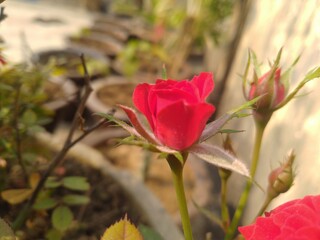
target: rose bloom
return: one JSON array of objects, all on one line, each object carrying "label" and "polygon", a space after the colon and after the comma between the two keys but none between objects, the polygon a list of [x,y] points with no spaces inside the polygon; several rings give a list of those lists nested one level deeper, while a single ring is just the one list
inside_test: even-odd
[{"label": "rose bloom", "polygon": [[258,217],[254,224],[247,226],[239,227],[239,230],[246,240],[320,240],[320,195],[316,196],[307,196],[304,198],[291,201],[283,204],[273,210],[269,213],[265,213],[265,217]]},{"label": "rose bloom", "polygon": [[282,102],[285,97],[285,88],[283,84],[282,84],[280,80],[281,74],[281,69],[277,67],[272,80],[268,82],[271,71],[268,72],[263,75],[258,79],[256,83],[254,81],[251,85],[251,86],[248,99],[251,100],[259,96],[263,96],[262,97],[257,103],[257,107],[261,109],[267,108],[268,109],[272,109],[277,106],[280,102]]},{"label": "rose bloom", "polygon": [[155,84],[142,83],[137,86],[133,94],[133,100],[134,104],[139,111],[144,114],[147,119],[154,134],[162,144],[176,150],[182,151],[196,143],[205,127],[206,123],[215,110],[213,105],[206,103],[206,99],[212,91],[214,87],[213,77],[211,73],[203,72],[199,76],[195,76],[191,81],[185,80],[180,81],[172,80],[164,80],[158,79]]}]

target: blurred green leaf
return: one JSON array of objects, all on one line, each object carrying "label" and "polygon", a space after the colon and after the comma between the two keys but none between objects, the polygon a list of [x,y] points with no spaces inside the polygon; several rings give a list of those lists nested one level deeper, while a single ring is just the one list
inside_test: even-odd
[{"label": "blurred green leaf", "polygon": [[61,240],[63,236],[61,232],[55,229],[50,229],[46,235],[46,239],[49,240]]},{"label": "blurred green leaf", "polygon": [[60,231],[62,231],[62,232],[66,230],[70,227],[74,217],[73,218],[73,214],[69,208],[65,206],[60,206],[56,208],[55,208],[52,214],[51,220],[54,227],[55,228]]},{"label": "blurred green leaf", "polygon": [[89,203],[90,202],[90,198],[87,196],[75,194],[68,194],[70,195],[65,195],[63,198],[63,202],[68,205],[84,205]]},{"label": "blurred green leaf", "polygon": [[62,182],[57,180],[55,177],[49,177],[46,182],[45,185],[46,188],[56,188],[62,185]]},{"label": "blurred green leaf", "polygon": [[85,177],[71,176],[70,177],[66,177],[62,179],[62,182],[63,186],[69,189],[74,190],[85,191],[89,190],[90,186],[90,185]]},{"label": "blurred green leaf", "polygon": [[0,90],[12,91],[15,89],[13,87],[7,84],[1,83],[0,84]]},{"label": "blurred green leaf", "polygon": [[244,130],[240,130],[230,129],[223,129],[218,132],[223,133],[227,133],[228,134],[233,133],[237,133],[244,132]]},{"label": "blurred green leaf", "polygon": [[144,240],[163,240],[163,239],[160,234],[151,228],[145,225],[141,224],[138,227],[138,229],[143,237]]},{"label": "blurred green leaf", "polygon": [[14,233],[10,226],[2,219],[0,217],[0,239],[7,240],[14,240],[16,239],[14,235]]},{"label": "blurred green leaf", "polygon": [[51,198],[46,198],[42,199],[36,202],[33,206],[34,209],[39,210],[43,210],[50,209],[56,206],[58,202],[55,199]]},{"label": "blurred green leaf", "polygon": [[37,117],[35,113],[30,109],[26,110],[28,111],[25,111],[23,115],[22,114],[21,122],[29,126],[33,124],[37,121]]}]

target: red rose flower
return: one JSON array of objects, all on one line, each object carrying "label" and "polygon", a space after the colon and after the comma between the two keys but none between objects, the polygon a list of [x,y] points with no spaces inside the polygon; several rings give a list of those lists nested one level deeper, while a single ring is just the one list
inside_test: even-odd
[{"label": "red rose flower", "polygon": [[184,150],[197,142],[206,125],[207,119],[214,113],[215,109],[213,105],[206,103],[206,99],[214,87],[213,77],[211,73],[201,73],[199,76],[195,76],[191,81],[185,80],[180,81],[172,80],[157,80],[155,84],[150,84],[144,83],[137,86],[133,95],[133,102],[137,109],[145,115],[150,125],[152,130],[159,141],[163,144],[175,150]]},{"label": "red rose flower", "polygon": [[252,82],[251,86],[248,99],[251,100],[259,96],[263,96],[262,97],[256,104],[258,109],[272,109],[277,106],[280,102],[282,102],[285,97],[285,89],[284,85],[280,82],[281,70],[280,68],[277,68],[273,75],[274,76],[270,76],[271,72],[272,71],[270,71],[266,73],[257,80],[257,82]]},{"label": "red rose flower", "polygon": [[254,224],[247,226],[239,227],[239,230],[246,240],[320,240],[320,195],[317,196],[308,196],[304,198],[291,201],[279,206],[270,212],[265,214],[265,217],[258,217]]}]

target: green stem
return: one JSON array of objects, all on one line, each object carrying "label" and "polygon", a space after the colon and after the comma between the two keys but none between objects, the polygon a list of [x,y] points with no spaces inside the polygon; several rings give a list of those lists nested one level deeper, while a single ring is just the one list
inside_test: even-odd
[{"label": "green stem", "polygon": [[273,199],[274,198],[267,197],[264,202],[261,208],[260,209],[258,215],[257,213],[257,217],[262,216],[265,211]]},{"label": "green stem", "polygon": [[252,179],[249,179],[246,184],[244,191],[243,191],[241,196],[235,213],[233,217],[232,221],[225,237],[225,240],[229,240],[232,239],[235,233],[240,220],[243,214],[244,209],[247,203],[253,180],[255,176],[256,171],[259,159],[260,152],[263,135],[267,122],[265,124],[261,124],[261,122],[255,121],[256,125],[256,130],[254,146],[252,156],[252,160],[251,165],[250,172]]},{"label": "green stem", "polygon": [[193,240],[193,238],[191,226],[190,219],[187,206],[186,198],[184,189],[183,178],[183,170],[184,164],[174,156],[173,155],[169,155],[167,159],[171,169],[173,177],[175,189],[179,207],[182,224],[185,240]]},{"label": "green stem", "polygon": [[230,218],[227,201],[227,182],[229,178],[230,174],[231,173],[225,172],[227,170],[223,169],[219,169],[219,173],[221,181],[221,190],[220,195],[221,205],[220,203],[221,209],[221,215],[224,231],[227,231],[228,228],[230,223]]}]

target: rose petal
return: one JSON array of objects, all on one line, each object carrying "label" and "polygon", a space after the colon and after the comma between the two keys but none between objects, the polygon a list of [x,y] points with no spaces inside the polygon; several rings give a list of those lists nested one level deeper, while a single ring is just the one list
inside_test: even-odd
[{"label": "rose petal", "polygon": [[280,228],[276,225],[273,222],[271,218],[267,218],[259,217],[256,222],[257,223],[248,226],[240,227],[239,226],[239,230],[246,240],[272,240],[276,238],[280,233]]},{"label": "rose petal", "polygon": [[134,91],[133,96],[133,102],[135,106],[139,111],[145,115],[152,129],[154,129],[154,123],[152,117],[150,108],[148,103],[149,93],[153,86],[149,84],[145,83],[143,84],[141,84],[137,85]]},{"label": "rose petal", "polygon": [[156,125],[155,134],[158,138],[163,144],[172,148],[176,150],[183,150],[189,147],[196,142],[199,138],[205,126],[208,119],[213,113],[215,109],[212,105],[205,103],[200,103],[195,105],[191,105],[185,104],[181,101],[170,105],[160,111],[157,117],[157,121]]},{"label": "rose petal", "polygon": [[159,144],[158,142],[152,133],[147,130],[141,123],[135,111],[129,107],[122,105],[117,105],[120,107],[124,110],[133,126],[140,135],[147,140],[153,144]]},{"label": "rose petal", "polygon": [[185,101],[185,103],[192,104],[192,103],[196,103],[199,101],[194,96],[179,89],[171,89],[173,90],[168,89],[164,90],[160,90],[152,89],[150,92],[149,102],[150,106],[151,109],[155,109],[154,116],[155,114],[155,118],[159,112],[164,108],[173,103],[179,101]]},{"label": "rose petal", "polygon": [[[316,196],[307,196],[303,199],[299,199],[288,202],[281,205],[269,213],[266,213],[266,217],[259,217],[255,223],[249,226],[239,228],[239,230],[244,236],[246,240],[250,239],[261,240],[282,240],[286,239],[295,240],[316,240],[320,239],[320,195]],[[268,221],[272,221],[275,227],[269,228]],[[275,235],[270,237],[270,233]],[[278,227],[280,231],[276,231]],[[275,234],[278,232],[278,235]]]},{"label": "rose petal", "polygon": [[200,99],[203,101],[207,98],[214,88],[213,74],[209,72],[201,72],[199,76],[195,76],[191,81],[192,85],[193,84],[198,88]]}]

